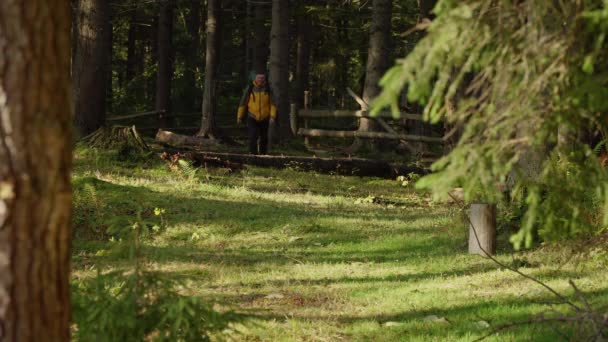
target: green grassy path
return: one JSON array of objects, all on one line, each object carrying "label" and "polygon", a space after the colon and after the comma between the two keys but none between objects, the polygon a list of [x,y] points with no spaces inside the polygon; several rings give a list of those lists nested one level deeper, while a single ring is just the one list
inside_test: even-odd
[{"label": "green grassy path", "polygon": [[[164,208],[164,229],[147,240],[144,249],[146,267],[185,281],[187,294],[207,298],[221,308],[231,308],[248,316],[247,323],[236,325],[224,334],[225,339],[241,341],[429,341],[474,340],[490,331],[485,324],[493,326],[525,319],[548,308],[544,302],[554,300],[546,291],[485,259],[466,254],[466,231],[455,208],[431,203],[428,199],[395,181],[257,169],[231,174],[218,170],[208,170],[189,176],[170,171],[160,164],[145,165],[109,164],[83,152],[76,156],[74,180],[76,210],[73,279],[79,281],[94,277],[96,264],[106,271],[125,266],[126,254],[100,233],[109,226],[125,224],[137,214],[154,219],[153,208]],[[522,270],[569,294],[567,280],[572,279],[598,303],[608,303],[608,264],[605,251],[595,260],[563,263],[571,255],[563,248],[545,248],[540,251],[518,254],[517,259],[526,261]],[[560,340],[560,334],[550,326],[519,328],[500,333],[488,340]],[[501,260],[511,264],[512,255],[500,255]]]}]

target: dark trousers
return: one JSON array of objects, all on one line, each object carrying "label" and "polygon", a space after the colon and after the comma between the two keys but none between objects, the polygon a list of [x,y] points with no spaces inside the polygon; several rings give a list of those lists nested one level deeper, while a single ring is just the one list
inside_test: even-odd
[{"label": "dark trousers", "polygon": [[[269,120],[258,121],[248,115],[247,120],[249,143],[249,149],[250,153],[255,154],[267,154],[269,121]],[[258,139],[259,141],[259,149],[258,146]]]}]

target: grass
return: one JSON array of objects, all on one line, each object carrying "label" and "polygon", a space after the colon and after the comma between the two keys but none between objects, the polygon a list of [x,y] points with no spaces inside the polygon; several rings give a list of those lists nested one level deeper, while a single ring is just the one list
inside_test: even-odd
[{"label": "grass", "polygon": [[[475,340],[491,330],[480,326],[482,320],[494,327],[511,322],[525,320],[550,308],[546,303],[556,300],[547,291],[486,259],[466,254],[467,232],[456,208],[431,202],[428,197],[400,184],[396,181],[255,168],[237,173],[219,169],[200,170],[195,174],[171,171],[156,159],[135,163],[114,161],[104,152],[80,149],[75,153],[75,220],[73,254],[73,282],[81,282],[95,277],[97,270],[109,271],[124,268],[128,263],[128,251],[109,239],[111,228],[128,226],[137,214],[149,223],[164,227],[146,239],[142,252],[148,268],[184,282],[184,293],[205,298],[221,309],[231,308],[243,314],[247,319],[216,337],[230,340],[261,341],[417,341]],[[498,259],[509,264],[524,266],[520,270],[537,277],[561,292],[572,296],[567,280],[573,279],[595,305],[608,304],[608,257],[604,246],[583,257],[572,251],[576,245],[546,246],[531,252],[513,253],[504,242]],[[563,339],[552,325],[522,326],[501,332],[488,339],[499,341],[541,340],[551,341]],[[162,217],[154,214],[154,208],[166,209]],[[503,241],[509,232],[502,232]]]}]

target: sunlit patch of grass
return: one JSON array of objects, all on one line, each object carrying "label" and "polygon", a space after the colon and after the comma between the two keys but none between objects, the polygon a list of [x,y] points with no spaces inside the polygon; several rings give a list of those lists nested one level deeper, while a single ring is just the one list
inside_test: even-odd
[{"label": "sunlit patch of grass", "polygon": [[[236,325],[225,337],[240,340],[290,341],[295,340],[333,341],[338,340],[383,341],[474,340],[489,331],[475,324],[482,320],[493,326],[528,318],[547,309],[546,303],[554,300],[546,291],[483,258],[466,254],[467,231],[454,208],[430,202],[426,196],[391,180],[324,175],[296,171],[252,168],[244,172],[228,173],[212,169],[202,171],[194,178],[185,178],[170,171],[160,162],[150,161],[147,165],[116,163],[99,152],[79,151],[74,178],[74,187],[80,202],[75,206],[74,281],[95,277],[97,267],[105,270],[120,269],[127,264],[128,252],[108,234],[103,234],[103,227],[118,216],[126,220],[139,213],[155,221],[154,208],[165,208],[163,229],[145,239],[142,251],[148,268],[184,282],[184,291],[190,295],[205,297],[250,316],[248,323]],[[525,259],[522,270],[539,278],[566,294],[572,294],[566,280],[572,279],[598,303],[608,303],[606,254],[599,251],[592,257],[569,262],[563,248],[545,248],[537,251],[515,254],[518,260]],[[489,340],[555,340],[558,336],[551,326],[519,327],[500,333]],[[507,249],[498,257],[506,264],[516,264],[515,256]],[[447,322],[424,319],[432,315],[445,318]],[[89,234],[92,229],[102,233]]]}]

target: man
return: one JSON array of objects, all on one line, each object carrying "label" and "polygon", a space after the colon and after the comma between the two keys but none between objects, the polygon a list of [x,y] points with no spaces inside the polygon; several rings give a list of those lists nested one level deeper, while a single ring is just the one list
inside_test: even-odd
[{"label": "man", "polygon": [[267,154],[268,142],[268,131],[270,123],[276,121],[277,109],[273,102],[271,92],[264,73],[257,73],[253,82],[246,88],[239,104],[237,116],[237,123],[242,123],[246,117],[248,127],[249,147],[251,154]]}]

